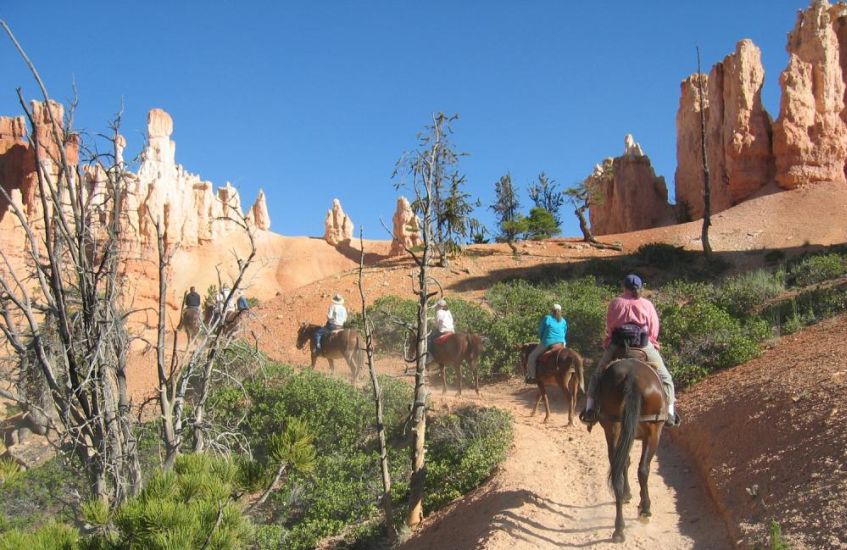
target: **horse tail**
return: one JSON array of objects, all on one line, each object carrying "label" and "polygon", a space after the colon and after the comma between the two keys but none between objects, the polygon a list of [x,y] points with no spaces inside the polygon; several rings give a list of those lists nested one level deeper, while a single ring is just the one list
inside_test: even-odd
[{"label": "horse tail", "polygon": [[581,355],[580,355],[572,349],[572,360],[575,365],[577,374],[579,378],[579,390],[585,395],[584,372],[584,361]]},{"label": "horse tail", "polygon": [[613,486],[622,486],[626,473],[630,453],[635,437],[637,427],[639,423],[643,397],[636,386],[636,379],[635,374],[631,368],[624,379],[622,424],[619,439],[613,453],[609,478]]}]

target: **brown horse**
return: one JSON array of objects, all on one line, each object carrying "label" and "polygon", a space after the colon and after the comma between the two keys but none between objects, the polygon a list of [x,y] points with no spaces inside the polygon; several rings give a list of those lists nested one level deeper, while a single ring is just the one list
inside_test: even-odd
[{"label": "brown horse", "polygon": [[[543,397],[546,412],[544,423],[548,421],[550,414],[549,403],[546,388],[546,384],[554,384],[560,387],[568,404],[568,426],[573,426],[573,418],[576,413],[576,409],[579,389],[584,393],[584,365],[582,356],[573,349],[562,346],[546,352],[539,357],[536,370],[536,379],[538,387],[538,393],[531,416],[536,413],[539,403]],[[522,346],[520,353],[520,363],[526,376],[529,355],[537,344],[529,343]]]},{"label": "brown horse", "polygon": [[185,330],[189,342],[193,341],[202,327],[202,317],[199,308],[191,307],[183,308],[180,322],[177,327],[178,330]]},{"label": "brown horse", "polygon": [[[479,380],[478,361],[483,349],[482,337],[478,334],[458,332],[454,332],[433,340],[428,351],[432,358],[431,364],[441,365],[441,370],[444,394],[447,390],[446,368],[450,366],[455,367],[458,381],[458,395],[462,395],[462,379],[461,366],[463,362],[467,363],[473,374],[476,394],[479,395]],[[407,335],[406,356],[406,362],[415,362],[416,340],[412,337],[414,333],[410,331]]]},{"label": "brown horse", "polygon": [[364,363],[365,343],[357,330],[349,329],[327,332],[321,337],[321,352],[316,351],[316,332],[323,327],[321,325],[301,323],[298,330],[296,348],[302,350],[306,343],[310,341],[311,367],[315,368],[318,357],[325,357],[329,363],[331,373],[335,373],[334,361],[338,359],[344,359],[351,371],[351,381],[355,382],[358,378],[360,369]]},{"label": "brown horse", "polygon": [[624,524],[622,510],[623,504],[632,498],[627,473],[630,460],[630,451],[635,439],[642,440],[642,450],[638,468],[638,478],[640,489],[639,517],[644,520],[651,516],[651,506],[648,489],[648,479],[652,460],[656,452],[664,423],[667,418],[665,397],[660,379],[655,369],[641,360],[626,358],[609,364],[599,380],[596,391],[596,399],[599,421],[604,430],[607,444],[610,469],[609,479],[615,494],[616,506],[616,516],[613,542],[624,542]]}]

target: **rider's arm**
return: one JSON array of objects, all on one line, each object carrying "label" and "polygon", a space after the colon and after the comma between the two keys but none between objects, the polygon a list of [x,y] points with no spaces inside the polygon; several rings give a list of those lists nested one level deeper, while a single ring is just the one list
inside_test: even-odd
[{"label": "rider's arm", "polygon": [[538,337],[542,342],[545,336],[547,320],[547,316],[545,314],[545,316],[541,318],[539,325],[538,332]]},{"label": "rider's arm", "polygon": [[649,322],[648,327],[648,334],[650,342],[658,349],[659,348],[658,337],[660,328],[660,324],[657,312],[654,305],[648,301],[649,307],[647,308],[648,312],[648,318]]}]

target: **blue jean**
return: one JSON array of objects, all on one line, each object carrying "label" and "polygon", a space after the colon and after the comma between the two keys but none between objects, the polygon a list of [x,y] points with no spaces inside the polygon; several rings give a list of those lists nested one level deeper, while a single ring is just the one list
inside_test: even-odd
[{"label": "blue jean", "polygon": [[327,324],[320,328],[315,334],[315,341],[316,347],[319,351],[321,348],[321,339],[327,332],[331,332],[335,330],[340,330],[344,327],[327,322]]}]

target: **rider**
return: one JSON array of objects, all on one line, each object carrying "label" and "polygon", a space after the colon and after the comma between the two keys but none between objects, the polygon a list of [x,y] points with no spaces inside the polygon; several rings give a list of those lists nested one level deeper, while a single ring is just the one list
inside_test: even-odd
[{"label": "rider", "polygon": [[[224,313],[224,306],[226,303],[227,299],[231,293],[231,290],[226,286],[222,286],[221,290],[216,296],[216,311],[220,314]],[[235,300],[231,299],[229,303],[226,307],[226,312],[228,313],[234,311],[235,305]]]},{"label": "rider", "polygon": [[665,425],[676,426],[681,422],[679,415],[674,411],[675,395],[672,378],[664,363],[659,351],[658,335],[660,327],[658,315],[654,306],[649,300],[640,296],[643,283],[638,275],[630,274],[624,278],[622,295],[612,300],[607,308],[607,332],[604,344],[605,350],[593,373],[588,386],[586,407],[580,417],[586,422],[597,422],[597,413],[594,407],[594,392],[602,374],[606,367],[614,358],[619,349],[617,345],[612,343],[612,334],[616,329],[625,325],[638,325],[647,336],[646,344],[640,347],[647,356],[647,361],[655,366],[664,388],[668,403],[668,419]]},{"label": "rider", "polygon": [[535,383],[536,367],[537,360],[541,355],[545,351],[556,345],[566,346],[567,322],[563,317],[561,304],[553,304],[551,312],[543,317],[539,325],[538,331],[540,342],[529,355],[527,362],[526,383]]},{"label": "rider", "polygon": [[327,314],[327,321],[324,327],[321,327],[315,334],[315,339],[316,351],[321,352],[321,340],[323,335],[328,332],[342,329],[347,319],[347,311],[344,305],[344,300],[342,296],[336,293],[332,298],[332,303]]},{"label": "rider", "polygon": [[[432,347],[434,342],[443,335],[455,332],[453,316],[448,307],[446,300],[440,299],[436,304],[435,327],[430,336],[428,346],[428,350]],[[432,353],[427,353],[427,363],[432,362],[433,358]]]},{"label": "rider", "polygon": [[195,287],[191,285],[189,292],[185,295],[184,304],[186,308],[193,308],[199,310],[201,305],[201,299],[200,295],[196,291]]}]

